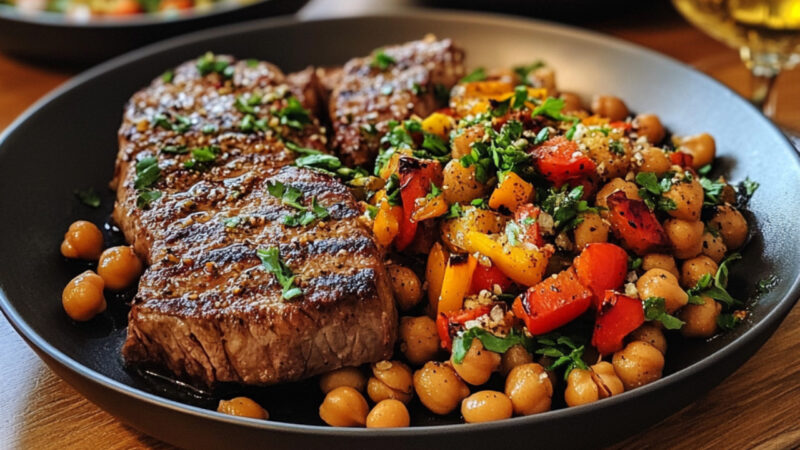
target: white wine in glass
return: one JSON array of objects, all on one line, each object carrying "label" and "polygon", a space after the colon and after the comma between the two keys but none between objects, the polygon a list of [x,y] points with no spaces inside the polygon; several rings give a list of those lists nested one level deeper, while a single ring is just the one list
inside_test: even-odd
[{"label": "white wine in glass", "polygon": [[751,100],[769,116],[774,115],[774,102],[771,93],[775,78],[783,69],[789,69],[800,63],[800,0],[672,0],[677,10],[693,24],[711,36],[734,48],[739,49],[740,56],[753,75],[754,82]]}]

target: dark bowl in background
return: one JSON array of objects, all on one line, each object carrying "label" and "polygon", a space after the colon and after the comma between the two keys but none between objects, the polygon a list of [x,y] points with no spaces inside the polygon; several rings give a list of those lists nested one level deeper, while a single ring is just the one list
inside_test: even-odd
[{"label": "dark bowl in background", "polygon": [[309,0],[258,0],[246,5],[221,4],[204,11],[187,10],[173,16],[154,14],[140,14],[135,16],[119,18],[93,18],[84,23],[68,20],[63,14],[50,12],[22,13],[15,8],[7,5],[0,5],[0,51],[40,64],[59,66],[88,66],[162,39],[225,24],[293,13],[300,9]]},{"label": "dark bowl in background", "polygon": [[[528,442],[540,447],[573,448],[598,447],[642,430],[699,398],[748,359],[772,334],[800,296],[800,220],[800,159],[783,135],[752,106],[716,81],[666,57],[621,41],[592,33],[540,22],[461,13],[408,11],[397,14],[300,22],[285,18],[241,24],[172,39],[120,57],[78,76],[32,107],[0,136],[0,255],[0,304],[9,321],[50,367],[89,399],[131,425],[162,440],[188,448],[365,448],[445,448],[508,447]],[[64,315],[59,298],[64,284],[86,267],[64,261],[57,249],[68,224],[81,217],[100,224],[107,219],[114,198],[106,187],[113,171],[122,106],[133,93],[168,68],[208,51],[270,60],[289,72],[311,64],[333,65],[386,44],[418,38],[429,32],[453,38],[466,49],[469,65],[506,66],[544,58],[556,69],[559,86],[587,97],[598,92],[620,95],[634,111],[658,113],[667,127],[680,135],[707,131],[717,138],[720,171],[736,182],[749,176],[762,184],[751,202],[754,238],[743,251],[744,259],[732,268],[730,291],[740,298],[752,297],[757,282],[771,274],[778,277],[777,286],[754,303],[750,317],[737,329],[707,341],[675,342],[670,346],[664,378],[646,386],[592,404],[486,424],[456,424],[458,416],[439,418],[424,414],[418,404],[411,405],[417,428],[388,430],[337,429],[320,426],[317,410],[321,397],[313,381],[270,388],[243,390],[269,408],[273,420],[261,421],[223,415],[213,411],[216,396],[186,390],[124,370],[119,352],[126,325],[126,306],[117,299],[109,299],[109,311],[86,325],[73,323]],[[73,189],[91,187],[103,191],[103,207],[94,211],[74,201]]]}]

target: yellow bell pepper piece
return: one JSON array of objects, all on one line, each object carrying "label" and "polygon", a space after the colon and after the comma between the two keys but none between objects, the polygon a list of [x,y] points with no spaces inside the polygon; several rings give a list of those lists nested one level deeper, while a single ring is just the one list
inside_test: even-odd
[{"label": "yellow bell pepper piece", "polygon": [[491,259],[493,263],[507,276],[518,283],[527,286],[532,286],[538,283],[543,278],[550,254],[540,249],[517,246],[504,245],[486,234],[474,231],[470,231],[466,237],[466,248],[471,253],[479,253]]},{"label": "yellow bell pepper piece", "polygon": [[489,199],[489,207],[493,209],[497,209],[502,206],[513,212],[519,207],[531,201],[534,190],[533,185],[527,182],[513,172],[508,172],[501,183],[495,189]]},{"label": "yellow bell pepper piece", "polygon": [[438,302],[441,292],[446,268],[449,258],[449,254],[438,241],[432,247],[428,256],[426,268],[426,280],[428,284],[428,289],[427,293],[430,304],[434,306],[434,308],[438,308]]},{"label": "yellow bell pepper piece", "polygon": [[470,287],[473,273],[477,264],[477,259],[471,255],[451,255],[448,261],[445,271],[438,303],[437,313],[456,311],[462,308],[464,298],[468,292]]},{"label": "yellow bell pepper piece", "polygon": [[422,129],[427,132],[438,136],[444,139],[447,139],[449,133],[455,126],[455,120],[449,115],[437,112],[434,112],[422,121]]},{"label": "yellow bell pepper piece", "polygon": [[413,213],[412,211],[411,219],[413,222],[417,222],[441,216],[445,214],[449,211],[449,207],[442,194],[440,194],[430,199],[423,197],[416,200]]},{"label": "yellow bell pepper piece", "polygon": [[609,119],[598,115],[592,115],[581,120],[582,125],[591,126],[595,125],[599,126],[608,125],[610,121]]},{"label": "yellow bell pepper piece", "polygon": [[399,231],[399,225],[403,215],[403,210],[401,206],[390,206],[387,200],[380,203],[379,209],[374,221],[373,227],[373,231],[379,244],[385,246],[389,246]]}]

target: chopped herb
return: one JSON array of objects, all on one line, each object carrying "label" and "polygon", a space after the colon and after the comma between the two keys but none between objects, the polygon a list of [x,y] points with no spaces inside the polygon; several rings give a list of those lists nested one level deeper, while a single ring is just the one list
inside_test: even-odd
[{"label": "chopped herb", "polygon": [[704,176],[708,175],[711,171],[712,169],[712,165],[710,164],[706,164],[697,171],[700,175]]},{"label": "chopped herb", "polygon": [[302,105],[296,97],[293,96],[288,98],[286,106],[277,113],[277,114],[280,119],[280,124],[285,125],[298,130],[302,130],[305,124],[311,124],[311,118],[309,113]]},{"label": "chopped herb", "polygon": [[218,130],[217,126],[212,124],[207,124],[202,127],[201,131],[205,134],[212,134],[217,132]]},{"label": "chopped herb", "polygon": [[551,334],[540,336],[536,338],[536,343],[539,347],[534,353],[556,359],[547,369],[552,370],[565,366],[564,379],[566,380],[570,372],[576,368],[587,370],[589,368],[582,359],[585,345],[577,345],[573,340],[566,336],[551,333]]},{"label": "chopped herb", "polygon": [[470,203],[470,205],[475,207],[479,209],[488,210],[489,208],[487,201],[483,198],[476,198],[478,199],[473,199]]},{"label": "chopped herb", "polygon": [[430,192],[426,195],[426,199],[430,200],[442,194],[442,190],[438,187],[432,182],[430,182]]},{"label": "chopped herb", "polygon": [[276,181],[274,182],[268,182],[267,187],[269,194],[281,200],[282,203],[300,210],[306,210],[305,206],[298,202],[303,193],[298,189],[292,186],[288,186],[280,182]]},{"label": "chopped herb", "polygon": [[257,119],[251,114],[245,115],[240,123],[240,131],[247,133],[255,131],[266,131],[267,125],[266,118]]},{"label": "chopped herb", "polygon": [[580,119],[575,117],[563,115],[561,111],[563,110],[565,104],[564,100],[560,98],[549,97],[530,112],[532,116],[542,115],[558,121],[576,121]]},{"label": "chopped herb", "polygon": [[757,285],[757,295],[763,295],[769,292],[774,288],[778,281],[778,277],[774,275],[771,275],[759,281]]},{"label": "chopped herb", "polygon": [[296,188],[276,181],[267,185],[268,192],[273,196],[280,199],[283,204],[295,208],[298,212],[291,215],[284,216],[283,221],[284,225],[292,227],[309,225],[316,220],[322,220],[327,219],[330,215],[327,209],[318,204],[316,197],[312,197],[311,207],[309,208],[303,205],[299,202],[302,192]]},{"label": "chopped herb", "polygon": [[556,228],[560,229],[564,228],[569,229],[574,228],[582,222],[581,214],[588,212],[597,212],[596,208],[588,206],[588,201],[582,200],[584,186],[576,186],[567,193],[567,185],[563,185],[560,189],[550,188],[545,199],[542,201],[542,209],[553,217]]},{"label": "chopped herb", "polygon": [[473,327],[457,336],[453,339],[452,352],[453,361],[458,365],[462,362],[474,339],[478,339],[486,350],[502,354],[515,345],[521,345],[527,349],[533,349],[533,339],[527,336],[522,332],[512,328],[508,335],[504,337],[497,336],[482,328],[477,327]]},{"label": "chopped herb", "polygon": [[444,217],[447,219],[452,219],[461,217],[463,214],[463,210],[460,204],[458,203],[453,203],[450,207],[448,212]]},{"label": "chopped herb", "polygon": [[520,85],[515,88],[512,105],[510,106],[514,109],[520,109],[525,106],[525,104],[528,100],[528,92],[526,86]]},{"label": "chopped herb", "polygon": [[239,216],[233,216],[235,217],[231,217],[225,218],[223,220],[224,226],[227,228],[235,228],[239,226],[243,219]]},{"label": "chopped herb", "polygon": [[628,270],[630,271],[639,269],[642,266],[643,260],[641,257],[637,257],[633,258],[629,256],[628,261]]},{"label": "chopped herb", "polygon": [[148,208],[151,203],[161,197],[162,193],[160,191],[154,190],[145,189],[138,192],[137,199],[137,208],[144,209]]},{"label": "chopped herb", "polygon": [[170,83],[173,81],[174,77],[174,72],[171,70],[166,70],[161,76],[162,81],[165,83]]},{"label": "chopped herb", "polygon": [[91,187],[86,189],[80,190],[75,190],[74,194],[79,200],[83,204],[93,208],[99,208],[101,201],[99,194]]},{"label": "chopped herb", "polygon": [[247,114],[255,114],[256,112],[255,107],[261,103],[262,98],[260,95],[252,94],[245,99],[244,97],[240,95],[235,98],[234,106],[239,112]]},{"label": "chopped herb", "polygon": [[220,148],[215,146],[205,146],[191,149],[192,158],[184,162],[184,169],[203,170],[207,168],[215,161],[217,156],[220,152]]},{"label": "chopped herb", "polygon": [[396,64],[396,60],[392,57],[388,55],[382,50],[379,50],[374,53],[372,64],[371,62],[371,67],[384,71],[390,67],[391,65]]},{"label": "chopped herb", "polygon": [[743,303],[732,297],[727,291],[728,275],[729,273],[728,264],[741,258],[740,254],[734,253],[721,262],[716,273],[712,278],[710,274],[703,275],[695,286],[688,291],[690,303],[697,304],[703,304],[702,296],[707,296],[722,303],[726,310]]},{"label": "chopped herb", "polygon": [[161,175],[160,169],[158,165],[158,161],[156,157],[150,156],[140,159],[136,164],[136,177],[134,183],[135,189],[140,190],[150,187],[160,179]]},{"label": "chopped herb", "polygon": [[366,212],[368,217],[372,220],[374,220],[379,212],[379,208],[376,206],[371,205],[367,204],[366,207]]},{"label": "chopped herb", "polygon": [[275,276],[282,288],[282,299],[290,300],[299,296],[303,295],[303,291],[294,284],[295,277],[292,272],[281,259],[278,247],[272,247],[267,249],[261,248],[257,250],[257,255],[261,261],[264,269]]},{"label": "chopped herb", "polygon": [[681,328],[684,324],[684,322],[677,318],[667,313],[665,307],[665,299],[661,297],[648,297],[643,303],[645,319],[649,321],[659,321],[667,330],[676,330]]},{"label": "chopped herb", "polygon": [[734,313],[722,313],[717,316],[716,322],[719,328],[723,330],[728,331],[733,329],[740,324],[742,320],[739,316]]},{"label": "chopped herb", "polygon": [[549,127],[543,127],[537,134],[533,143],[533,145],[539,145],[548,140],[550,131]]},{"label": "chopped herb", "polygon": [[565,137],[569,140],[573,140],[574,135],[577,129],[577,127],[580,123],[580,121],[575,121],[568,131],[565,133]]},{"label": "chopped herb", "polygon": [[259,61],[257,59],[249,58],[251,59],[247,59],[246,62],[247,67],[252,68],[254,68],[258,66],[259,65]]},{"label": "chopped herb", "polygon": [[760,185],[759,183],[751,180],[748,177],[738,185],[737,190],[737,207],[741,209],[745,208],[749,202],[751,198]]},{"label": "chopped herb", "polygon": [[185,154],[189,152],[188,148],[184,145],[169,145],[167,146],[166,146],[161,149],[161,153],[172,154]]},{"label": "chopped herb", "polygon": [[505,231],[505,235],[508,241],[509,245],[513,246],[517,246],[520,241],[520,235],[522,231],[521,227],[513,220],[509,220],[506,224]]},{"label": "chopped herb", "polygon": [[233,75],[235,70],[233,66],[231,66],[229,62],[217,58],[212,52],[208,52],[198,59],[196,66],[201,75],[204,76],[213,73],[217,73],[221,75],[225,78],[231,78]]},{"label": "chopped herb", "polygon": [[378,131],[374,123],[367,123],[369,124],[362,125],[361,128],[362,131],[369,135],[375,135],[379,132]]},{"label": "chopped herb", "polygon": [[395,206],[401,205],[402,203],[400,196],[400,182],[398,174],[392,174],[387,181],[385,185],[386,197],[390,205]]},{"label": "chopped herb", "polygon": [[669,198],[663,197],[663,194],[669,190],[671,186],[670,174],[668,173],[659,181],[657,176],[652,172],[641,172],[636,175],[635,180],[640,187],[639,191],[639,195],[647,206],[652,210],[673,211],[678,207],[673,200]]},{"label": "chopped herb", "polygon": [[530,86],[530,82],[528,79],[528,75],[533,71],[545,66],[545,62],[538,60],[526,65],[516,66],[513,69],[523,83]]},{"label": "chopped herb", "polygon": [[467,83],[472,82],[483,81],[487,79],[487,75],[484,67],[478,67],[471,72],[460,80],[460,83]]},{"label": "chopped herb", "polygon": [[620,156],[624,156],[625,154],[625,150],[624,146],[621,141],[615,140],[611,140],[609,143],[609,150],[613,153]]},{"label": "chopped herb", "polygon": [[728,184],[721,180],[714,181],[705,177],[700,177],[699,181],[704,191],[704,205],[709,206],[713,206],[722,203],[721,197],[723,190]]},{"label": "chopped herb", "polygon": [[153,117],[152,122],[154,126],[164,128],[162,129],[171,130],[181,134],[188,131],[191,126],[191,120],[187,117],[179,115],[174,115],[172,122],[164,113],[159,113]]},{"label": "chopped herb", "polygon": [[485,129],[488,140],[473,143],[471,152],[460,159],[460,163],[465,167],[475,166],[475,175],[477,182],[486,183],[493,176],[499,173],[512,171],[524,178],[530,178],[533,172],[531,155],[525,151],[529,147],[529,143],[522,135],[523,128],[522,123],[516,120],[509,120],[498,132],[489,127]]}]

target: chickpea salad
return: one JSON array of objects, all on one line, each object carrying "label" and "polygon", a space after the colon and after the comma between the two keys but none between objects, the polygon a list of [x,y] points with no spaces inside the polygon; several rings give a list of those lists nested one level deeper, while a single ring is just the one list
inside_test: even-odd
[{"label": "chickpea salad", "polygon": [[[699,342],[736,327],[749,316],[743,294],[728,291],[729,272],[751,232],[743,212],[759,184],[748,179],[733,183],[714,171],[716,140],[707,133],[684,136],[670,134],[655,113],[632,114],[622,98],[598,94],[586,105],[578,95],[557,89],[554,70],[542,61],[502,70],[475,69],[448,91],[437,93],[448,106],[427,116],[389,122],[376,159],[369,167],[347,167],[335,156],[308,148],[293,164],[341,179],[359,199],[359,220],[385,252],[387,268],[399,316],[398,342],[393,358],[362,367],[345,367],[319,376],[319,418],[332,427],[410,427],[412,402],[434,414],[474,423],[528,415],[595,402],[656,381],[663,375],[670,338]],[[64,258],[97,261],[97,268],[78,275],[63,289],[62,302],[66,314],[75,321],[88,321],[106,309],[104,290],[121,291],[135,285],[145,267],[131,245],[103,249],[104,236],[95,224],[79,220],[71,225],[60,248]],[[219,400],[218,412],[269,420],[268,406],[243,396]],[[264,265],[280,278],[285,292],[294,292],[293,274],[276,253]],[[99,207],[100,199],[93,191],[75,192],[86,205]],[[374,55],[376,67],[386,70],[395,61],[378,50]],[[309,221],[325,219],[315,203]],[[772,281],[764,280],[757,288],[764,292]]]}]

